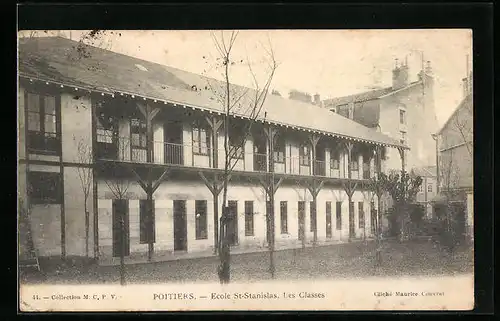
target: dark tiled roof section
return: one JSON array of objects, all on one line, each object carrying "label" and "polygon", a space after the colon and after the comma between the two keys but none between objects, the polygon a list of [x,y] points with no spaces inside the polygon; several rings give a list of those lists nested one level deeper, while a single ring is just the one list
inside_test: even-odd
[{"label": "dark tiled roof section", "polygon": [[424,166],[422,167],[417,167],[412,169],[414,174],[418,176],[425,177],[436,177],[437,170],[436,166]]},{"label": "dark tiled roof section", "polygon": [[324,100],[324,107],[332,107],[340,105],[348,104],[352,102],[362,102],[375,99],[379,97],[387,94],[393,91],[392,87],[388,87],[386,88],[382,88],[346,96],[328,99]]},{"label": "dark tiled roof section", "polygon": [[[221,82],[203,76],[102,49],[88,46],[78,46],[78,42],[58,37],[45,37],[19,41],[19,72],[21,76],[38,78],[45,81],[52,81],[70,85],[113,93],[123,92],[148,98],[195,106],[209,111],[224,112],[224,106],[218,102],[216,93],[205,86],[210,85],[214,88],[221,88]],[[325,133],[393,146],[402,146],[398,141],[321,107],[268,94],[260,115],[262,120],[303,129],[314,130]],[[235,115],[246,116],[248,107],[255,95],[253,90],[239,86],[232,86],[232,91],[238,93],[246,93],[233,110]],[[198,90],[193,90],[194,85]]]}]

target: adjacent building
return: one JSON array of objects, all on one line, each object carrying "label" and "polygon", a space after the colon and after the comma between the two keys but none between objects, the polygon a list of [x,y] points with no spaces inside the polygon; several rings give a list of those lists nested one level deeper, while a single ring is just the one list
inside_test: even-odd
[{"label": "adjacent building", "polygon": [[455,219],[459,222],[459,227],[465,229],[463,232],[473,238],[473,134],[474,130],[473,125],[473,103],[472,80],[472,72],[467,77],[463,79],[463,99],[449,118],[438,132],[439,169],[440,191],[441,200],[453,205],[456,215]]},{"label": "adjacent building", "polygon": [[[401,142],[410,148],[405,155],[405,167],[408,172],[411,168],[436,165],[436,159],[435,144],[431,136],[438,130],[437,120],[434,103],[434,79],[430,62],[418,74],[418,79],[410,83],[409,67],[406,60],[400,65],[397,61],[392,72],[392,86],[363,92],[347,96],[323,100],[322,105],[333,112],[355,121],[367,127],[375,129]],[[401,170],[401,160],[397,150],[390,150],[386,156],[386,170]]]},{"label": "adjacent building", "polygon": [[[30,228],[34,245],[40,256],[89,256],[114,263],[121,253],[128,257],[147,257],[152,260],[192,253],[212,252],[218,241],[218,227],[222,204],[221,185],[225,154],[222,130],[224,110],[206,84],[218,84],[216,80],[57,37],[20,39],[19,45],[18,148],[18,194],[29,213]],[[234,218],[229,228],[231,241],[235,248],[249,251],[264,247],[271,242],[282,248],[312,243],[341,242],[372,235],[374,226],[371,208],[375,200],[366,183],[373,174],[384,167],[383,155],[390,149],[408,150],[407,144],[323,108],[269,94],[261,112],[251,127],[247,126],[252,119],[243,111],[253,97],[250,91],[241,101],[243,108],[232,111],[229,141],[234,166],[227,195],[229,209]]]},{"label": "adjacent building", "polygon": [[436,166],[427,166],[425,167],[419,167],[412,169],[414,175],[420,176],[422,179],[422,183],[416,196],[416,203],[422,205],[424,208],[427,219],[432,217],[433,210],[432,203],[436,196],[438,192],[437,179],[437,171]]}]

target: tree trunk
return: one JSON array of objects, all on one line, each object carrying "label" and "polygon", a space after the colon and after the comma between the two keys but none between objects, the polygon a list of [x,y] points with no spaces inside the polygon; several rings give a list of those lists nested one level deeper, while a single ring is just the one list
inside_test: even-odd
[{"label": "tree trunk", "polygon": [[376,238],[377,242],[376,247],[376,262],[377,266],[381,266],[382,262],[382,255],[381,251],[382,241],[382,220],[381,211],[382,209],[380,196],[377,196],[377,212],[376,225],[377,223],[376,230]]},{"label": "tree trunk", "polygon": [[85,216],[85,246],[86,256],[88,259],[89,255],[89,213],[86,205],[84,206]]},{"label": "tree trunk", "polygon": [[121,211],[120,216],[120,226],[121,230],[120,245],[121,250],[120,251],[120,282],[121,286],[126,285],[125,268],[125,248],[126,250],[125,241],[125,224],[124,219],[125,213]]}]

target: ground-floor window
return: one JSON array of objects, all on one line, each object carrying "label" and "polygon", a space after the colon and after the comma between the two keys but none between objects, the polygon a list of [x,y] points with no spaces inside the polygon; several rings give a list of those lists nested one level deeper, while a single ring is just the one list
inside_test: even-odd
[{"label": "ground-floor window", "polygon": [[326,236],[327,238],[331,238],[332,236],[332,229],[331,222],[332,224],[331,213],[331,203],[332,202],[328,201],[326,203]]},{"label": "ground-floor window", "polygon": [[196,200],[195,205],[195,223],[196,239],[198,240],[203,239],[207,239],[208,235],[207,234],[207,201],[205,200]]},{"label": "ground-floor window", "polygon": [[341,210],[342,202],[336,202],[336,228],[337,230],[341,230],[342,228],[342,215]]},{"label": "ground-floor window", "polygon": [[280,204],[280,218],[281,234],[287,234],[288,232],[288,226],[287,207],[287,201],[281,201]]},{"label": "ground-floor window", "polygon": [[358,223],[359,228],[363,229],[365,227],[364,206],[363,208],[364,204],[363,202],[358,202],[358,213],[359,225]]},{"label": "ground-floor window", "polygon": [[254,234],[254,206],[253,201],[245,201],[245,236],[253,236]]},{"label": "ground-floor window", "polygon": [[41,172],[29,171],[28,174],[28,190],[30,198],[30,202],[33,204],[60,204],[62,200],[62,194],[63,190],[62,185],[62,177],[60,172]]}]

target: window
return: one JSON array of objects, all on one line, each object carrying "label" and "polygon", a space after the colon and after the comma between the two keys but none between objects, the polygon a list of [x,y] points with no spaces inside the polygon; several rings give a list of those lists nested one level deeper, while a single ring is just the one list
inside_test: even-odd
[{"label": "window", "polygon": [[101,158],[114,159],[118,158],[118,123],[117,119],[113,117],[108,115],[102,110],[104,107],[102,102],[95,102],[95,107],[97,110],[97,122],[96,126],[97,142],[97,157]]},{"label": "window", "polygon": [[326,236],[327,238],[331,238],[332,236],[332,228],[331,223],[332,225],[331,212],[331,203],[332,202],[328,201],[326,203]]},{"label": "window", "polygon": [[399,110],[400,116],[400,124],[406,124],[406,111],[404,110],[399,109],[401,110]]},{"label": "window", "polygon": [[288,234],[288,226],[287,207],[287,202],[285,201],[281,201],[280,204],[280,218],[281,230],[281,234]]},{"label": "window", "polygon": [[138,162],[142,162],[146,161],[147,149],[147,143],[146,134],[147,130],[145,121],[137,118],[133,118],[130,123],[131,141],[131,146],[132,160]]},{"label": "window", "polygon": [[310,146],[308,145],[302,145],[299,152],[300,164],[302,166],[310,166]]},{"label": "window", "polygon": [[56,154],[60,152],[60,137],[57,124],[58,120],[56,109],[56,97],[52,96],[30,93],[28,92],[25,97],[25,101],[27,105],[28,144],[28,148],[32,151]]},{"label": "window", "polygon": [[358,155],[354,154],[352,155],[351,164],[351,171],[358,171],[359,169],[359,164]]},{"label": "window", "polygon": [[432,184],[428,184],[427,189],[428,192],[432,192]]},{"label": "window", "polygon": [[400,140],[401,144],[406,144],[406,132],[402,131],[400,131],[400,138],[401,136]]},{"label": "window", "polygon": [[196,234],[195,236],[197,240],[206,239],[208,238],[207,231],[207,201],[205,200],[196,200],[195,205],[195,228]]},{"label": "window", "polygon": [[279,163],[284,163],[285,159],[285,138],[280,135],[278,135],[278,136],[274,145],[273,144],[274,150],[273,156],[274,158],[274,162]]},{"label": "window", "polygon": [[61,174],[58,172],[28,172],[28,182],[29,194],[31,203],[36,204],[60,204],[62,200],[61,196],[62,194],[62,183]]},{"label": "window", "polygon": [[145,244],[149,243],[149,238],[153,242],[155,242],[155,233],[154,204],[154,200],[140,200],[140,243]]},{"label": "window", "polygon": [[331,152],[331,156],[330,165],[331,169],[337,170],[340,169],[340,151],[336,150],[332,150]]},{"label": "window", "polygon": [[316,229],[316,206],[315,202],[311,201],[310,204],[310,232],[314,232]]},{"label": "window", "polygon": [[210,147],[210,136],[205,128],[199,127],[194,127],[192,130],[192,136],[193,152],[194,154],[203,155],[208,155]]},{"label": "window", "polygon": [[336,230],[341,230],[342,228],[342,210],[341,205],[342,207],[342,202],[336,202]]},{"label": "window", "polygon": [[365,225],[364,205],[364,203],[362,202],[358,202],[358,216],[359,222],[358,227],[362,229],[364,229]]},{"label": "window", "polygon": [[419,187],[419,192],[424,192],[423,188],[423,184],[422,183]]},{"label": "window", "polygon": [[253,236],[254,234],[254,218],[253,201],[245,201],[245,236]]}]

